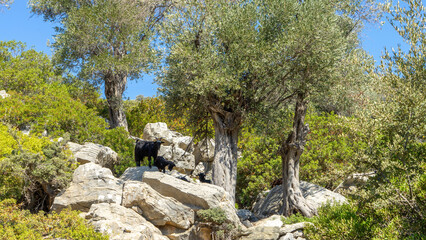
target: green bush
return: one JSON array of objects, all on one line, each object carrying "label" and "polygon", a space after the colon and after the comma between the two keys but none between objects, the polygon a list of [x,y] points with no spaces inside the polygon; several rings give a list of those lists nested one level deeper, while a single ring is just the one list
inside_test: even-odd
[{"label": "green bush", "polygon": [[278,153],[278,141],[272,137],[257,135],[253,130],[243,129],[239,147],[243,150],[242,155],[237,164],[237,187],[236,191],[237,198],[237,202],[240,208],[250,208],[259,193],[270,188],[273,181],[282,177],[281,166],[281,159]]},{"label": "green bush", "polygon": [[31,133],[40,134],[46,129],[50,137],[57,137],[62,136],[66,132],[70,133],[71,140],[77,142],[94,141],[102,139],[104,131],[107,126],[106,122],[101,118],[96,115],[96,111],[89,109],[82,103],[70,97],[66,86],[56,83],[47,84],[40,88],[41,93],[35,94],[23,94],[16,92],[9,92],[10,97],[0,100],[0,121],[11,125],[17,127],[31,126]]},{"label": "green bush", "polygon": [[135,167],[134,154],[134,139],[129,138],[129,134],[123,127],[119,127],[106,131],[103,140],[99,143],[109,147],[117,153],[119,158],[119,163],[114,166],[114,175],[119,176],[129,167]]},{"label": "green bush", "polygon": [[229,221],[224,210],[220,208],[211,208],[209,209],[201,210],[197,211],[197,215],[199,219],[199,221],[210,226],[212,230],[213,234],[213,239],[231,239],[237,234],[237,230],[233,224]]},{"label": "green bush", "polygon": [[332,113],[328,114],[321,114],[311,113],[307,115],[306,121],[309,125],[310,131],[307,137],[307,143],[304,151],[300,158],[300,179],[317,184],[332,190],[338,186],[348,175],[356,170],[354,166],[358,158],[358,154],[367,146],[362,141],[358,140],[357,134],[350,126],[350,119],[336,115]]},{"label": "green bush", "polygon": [[57,77],[53,72],[53,67],[47,55],[43,53],[35,51],[34,49],[25,50],[25,44],[21,42],[11,41],[5,42],[0,40],[0,89],[4,89],[8,91],[15,91],[20,92],[23,94],[28,94],[40,91],[39,90],[39,86],[50,82]]},{"label": "green bush", "polygon": [[192,134],[191,130],[187,127],[186,123],[187,119],[183,116],[178,116],[166,110],[165,101],[160,97],[138,97],[137,100],[131,100],[125,102],[126,110],[126,114],[130,134],[134,136],[141,137],[143,133],[144,128],[147,123],[164,122],[166,123],[169,129],[179,132],[185,135],[190,135]]},{"label": "green bush", "polygon": [[80,217],[76,211],[71,211],[68,209],[63,210],[60,214],[55,213],[46,215],[42,212],[36,214],[32,214],[27,210],[21,210],[14,199],[8,199],[0,202],[0,239],[3,240],[26,239],[79,239],[84,240],[88,239],[97,240],[106,240],[108,237],[94,231],[83,218]]},{"label": "green bush", "polygon": [[369,239],[379,240],[384,239],[426,239],[425,225],[425,221],[419,221],[413,225],[405,221],[398,212],[402,210],[397,208],[379,208],[373,205],[366,205],[361,202],[357,204],[353,202],[350,204],[331,206],[329,205],[319,208],[318,215],[310,219],[303,220],[312,222],[315,226],[310,226],[304,230],[308,239],[316,240],[317,239],[342,239],[346,240]]},{"label": "green bush", "polygon": [[228,221],[225,211],[220,208],[209,208],[211,209],[201,210],[197,211],[197,215],[200,219],[200,221],[205,222],[210,222],[219,225],[224,223]]},{"label": "green bush", "polygon": [[23,135],[18,132],[10,130],[9,134],[16,142],[16,148],[9,154],[0,159],[0,191],[0,200],[10,198],[16,199],[23,203],[24,207],[34,212],[41,210],[48,211],[56,194],[67,186],[71,180],[73,170],[75,169],[76,165],[71,158],[70,152],[64,151],[64,146],[66,143],[67,139],[60,142],[44,142],[40,148],[36,145],[28,145],[34,147],[30,148],[24,144],[26,138],[29,143],[46,141],[45,137],[41,140],[36,137]]}]

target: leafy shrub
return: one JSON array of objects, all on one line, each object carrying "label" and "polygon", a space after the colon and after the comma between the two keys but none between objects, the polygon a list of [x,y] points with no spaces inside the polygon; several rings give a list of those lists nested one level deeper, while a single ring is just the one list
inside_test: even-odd
[{"label": "leafy shrub", "polygon": [[129,137],[129,133],[122,127],[118,127],[105,132],[104,138],[100,144],[107,146],[114,150],[118,155],[119,159],[119,164],[114,166],[114,174],[119,177],[127,168],[135,166],[134,159],[134,140]]},{"label": "leafy shrub", "polygon": [[35,49],[25,50],[25,44],[21,42],[11,41],[5,42],[0,40],[0,89],[5,89],[8,91],[16,91],[25,94],[33,93],[39,91],[39,86],[52,81],[55,77],[53,71],[53,67],[47,55],[43,53],[33,50]]},{"label": "leafy shrub", "polygon": [[70,97],[66,86],[55,83],[47,84],[40,88],[41,93],[28,95],[15,92],[10,92],[10,97],[0,100],[0,121],[11,125],[17,127],[31,126],[31,131],[36,134],[40,134],[46,129],[50,137],[57,137],[61,136],[66,132],[70,133],[71,140],[79,142],[90,141],[95,141],[102,138],[104,132],[107,125],[103,119],[97,116],[95,111],[87,108],[84,104]]},{"label": "leafy shrub", "polygon": [[36,137],[22,135],[18,132],[11,131],[10,134],[16,142],[17,148],[0,160],[0,182],[1,184],[0,199],[14,198],[23,202],[25,208],[30,209],[33,213],[41,210],[48,211],[52,203],[54,197],[59,191],[67,186],[71,179],[72,173],[76,166],[70,157],[70,154],[64,151],[65,140],[61,142],[52,142],[48,141],[43,143],[40,148],[36,145],[31,148],[25,147],[25,141],[32,142],[41,142],[46,141],[45,137],[41,140]]},{"label": "leafy shrub", "polygon": [[311,113],[307,115],[306,121],[309,125],[310,131],[307,137],[307,144],[303,153],[300,159],[300,178],[306,181],[312,182],[332,190],[355,169],[354,165],[358,157],[358,153],[367,146],[355,136],[357,135],[350,126],[350,122],[344,118],[332,113],[328,114],[321,114]]},{"label": "leafy shrub", "polygon": [[277,152],[279,147],[278,142],[275,138],[255,134],[253,130],[243,129],[241,140],[239,144],[242,150],[243,148],[242,155],[237,164],[237,200],[240,208],[249,208],[253,203],[257,195],[264,190],[270,189],[273,181],[282,177],[281,166],[281,158]]},{"label": "leafy shrub", "polygon": [[204,222],[210,222],[219,225],[224,223],[228,221],[225,211],[220,208],[209,208],[211,209],[201,210],[197,211],[197,215],[203,223]]},{"label": "leafy shrub", "polygon": [[309,239],[367,239],[423,239],[425,235],[410,232],[403,224],[400,218],[393,213],[391,209],[375,209],[353,203],[349,204],[332,206],[328,205],[319,209],[318,216],[311,218],[310,220],[314,225],[305,229],[305,233]]},{"label": "leafy shrub", "polygon": [[96,232],[87,224],[85,220],[78,215],[78,212],[67,209],[63,210],[60,214],[55,213],[46,215],[42,212],[36,214],[32,214],[27,210],[21,210],[14,199],[8,199],[0,202],[0,239],[8,240],[19,239],[71,239],[78,240],[76,239],[87,240],[85,239],[99,240],[108,239],[108,237]]},{"label": "leafy shrub", "polygon": [[231,239],[235,235],[237,230],[234,226],[227,218],[226,214],[224,210],[220,208],[211,208],[209,209],[201,210],[197,211],[197,215],[199,219],[199,221],[210,226],[213,232],[213,239]]},{"label": "leafy shrub", "polygon": [[144,128],[147,123],[161,122],[165,122],[169,129],[179,132],[185,135],[191,135],[191,130],[186,127],[186,118],[183,116],[176,116],[175,114],[171,113],[166,110],[166,106],[164,100],[160,97],[138,97],[137,100],[126,101],[126,115],[129,127],[129,131],[131,135],[141,137],[143,133]]}]

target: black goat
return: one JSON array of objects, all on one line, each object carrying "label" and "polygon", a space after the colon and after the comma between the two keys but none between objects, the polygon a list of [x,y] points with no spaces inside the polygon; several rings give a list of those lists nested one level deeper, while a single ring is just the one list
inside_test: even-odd
[{"label": "black goat", "polygon": [[143,161],[144,157],[148,157],[149,168],[150,167],[151,169],[151,156],[152,158],[153,163],[157,157],[158,153],[160,147],[163,142],[159,140],[155,141],[147,141],[137,140],[135,147],[135,158],[136,166],[140,167],[140,162]]},{"label": "black goat", "polygon": [[209,180],[205,179],[205,174],[204,173],[200,173],[196,176],[198,176],[200,181],[204,183],[208,183],[211,184],[211,180]]},{"label": "black goat", "polygon": [[164,174],[165,172],[165,170],[167,166],[170,171],[172,171],[173,167],[175,167],[175,164],[171,161],[167,160],[163,157],[158,155],[154,162],[154,166],[155,166],[160,170],[158,171],[163,171]]}]

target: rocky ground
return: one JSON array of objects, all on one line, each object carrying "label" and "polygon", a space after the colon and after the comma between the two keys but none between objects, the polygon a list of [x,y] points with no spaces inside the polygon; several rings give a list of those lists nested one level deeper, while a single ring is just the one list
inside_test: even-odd
[{"label": "rocky ground", "polygon": [[[284,226],[278,213],[280,206],[281,188],[278,186],[260,195],[252,210],[236,210],[224,189],[218,186],[200,182],[189,175],[192,171],[194,176],[200,172],[206,172],[208,177],[213,158],[214,142],[210,139],[203,141],[198,145],[194,146],[191,138],[169,130],[164,123],[148,124],[144,131],[143,139],[150,140],[161,137],[165,143],[161,148],[158,154],[176,163],[176,170],[160,173],[156,167],[150,168],[145,166],[128,168],[119,179],[114,177],[110,169],[117,161],[117,154],[109,148],[91,143],[81,145],[73,143],[68,144],[76,159],[81,164],[75,171],[70,186],[55,198],[52,209],[58,212],[65,208],[82,211],[81,216],[85,218],[99,231],[109,235],[111,239],[177,239],[181,240],[194,239],[212,239],[215,228],[198,220],[196,212],[202,209],[219,208],[223,209],[229,222],[233,227],[239,239],[259,239],[266,240],[303,239],[303,229],[308,223],[300,223]],[[343,196],[316,185],[305,182],[301,182],[303,194],[312,205],[318,207],[328,201],[333,202],[346,202]],[[188,181],[181,180],[177,177],[185,177]]]}]

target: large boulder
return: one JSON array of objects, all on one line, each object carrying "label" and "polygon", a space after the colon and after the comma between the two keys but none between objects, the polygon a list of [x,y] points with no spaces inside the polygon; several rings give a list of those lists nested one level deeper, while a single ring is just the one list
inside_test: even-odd
[{"label": "large boulder", "polygon": [[140,167],[130,167],[126,169],[124,173],[120,176],[120,180],[125,181],[142,181],[142,177],[144,172],[148,171],[153,172],[158,172],[158,168],[154,166],[152,166],[152,168],[147,167],[149,166],[142,166]]},{"label": "large boulder", "polygon": [[195,158],[196,163],[203,162],[212,162],[214,159],[215,144],[214,139],[208,138],[206,138],[199,142],[194,146],[194,150],[193,154]]},{"label": "large boulder", "polygon": [[112,170],[114,165],[118,163],[118,154],[110,148],[98,144],[90,143],[86,143],[83,145],[71,142],[67,143],[68,148],[72,151],[75,158],[77,162],[81,164],[85,164],[90,162],[95,163]]},{"label": "large boulder", "polygon": [[117,240],[131,240],[135,239],[142,240],[168,240],[168,238],[162,235],[160,230],[137,213],[131,209],[115,204],[106,203],[92,204],[89,213],[85,217],[94,227],[96,231],[109,235],[110,239]]},{"label": "large boulder", "polygon": [[154,141],[160,139],[164,142],[159,149],[158,156],[162,156],[168,160],[174,162],[176,166],[175,169],[184,174],[188,174],[195,169],[195,158],[193,154],[193,141],[192,137],[186,136],[174,131],[168,129],[167,124],[162,122],[158,122],[156,123],[149,123],[145,126],[143,136],[143,140]]},{"label": "large boulder", "polygon": [[143,137],[141,137],[145,140],[151,141],[155,141],[159,139],[164,142],[161,146],[169,146],[173,144],[174,142],[174,138],[182,137],[183,135],[177,132],[169,130],[166,123],[162,122],[158,122],[156,123],[150,123],[146,124],[146,125],[143,132]]},{"label": "large boulder", "polygon": [[236,226],[241,226],[240,220],[236,214],[236,210],[233,204],[230,200],[229,194],[222,188],[211,184],[201,183],[193,183],[182,181],[166,174],[158,172],[145,172],[142,181],[148,184],[155,190],[164,196],[173,197],[173,198],[196,211],[200,209],[206,209],[218,207],[224,210],[229,220]]},{"label": "large boulder", "polygon": [[192,153],[188,152],[174,145],[170,145],[172,146],[162,146],[157,154],[175,163],[175,169],[181,173],[189,175],[191,171],[195,169],[195,159]]},{"label": "large boulder", "polygon": [[188,229],[194,222],[194,211],[190,208],[177,201],[173,198],[164,196],[154,190],[147,184],[143,182],[131,181],[127,181],[123,188],[123,200],[122,205],[128,208],[135,206],[139,207],[142,211],[142,216],[148,220],[156,226],[162,226],[169,225],[183,229]]},{"label": "large boulder", "polygon": [[282,219],[280,219],[284,216],[278,215],[274,215],[254,223],[254,226],[247,229],[245,234],[239,239],[244,240],[260,240],[260,239],[264,240],[268,239],[269,240],[289,240],[304,236],[303,229],[308,225],[312,225],[312,223],[306,222],[301,222],[293,224],[289,224],[287,225],[283,224]]},{"label": "large boulder", "polygon": [[94,203],[114,203],[121,204],[122,192],[122,181],[114,177],[110,169],[101,167],[100,165],[92,163],[88,163],[78,167],[74,172],[72,182],[68,188],[56,196],[51,209],[58,212],[65,208],[70,207],[74,210],[79,210],[86,213]]},{"label": "large boulder", "polygon": [[[307,202],[316,209],[328,202],[331,204],[341,203],[348,203],[345,197],[338,193],[336,193],[320,186],[311,183],[300,181],[300,187],[303,195]],[[259,197],[254,205],[252,210],[255,215],[259,218],[264,218],[270,216],[274,214],[279,214],[282,204],[282,197],[283,193],[281,184],[273,188],[267,193],[266,197]]]}]

